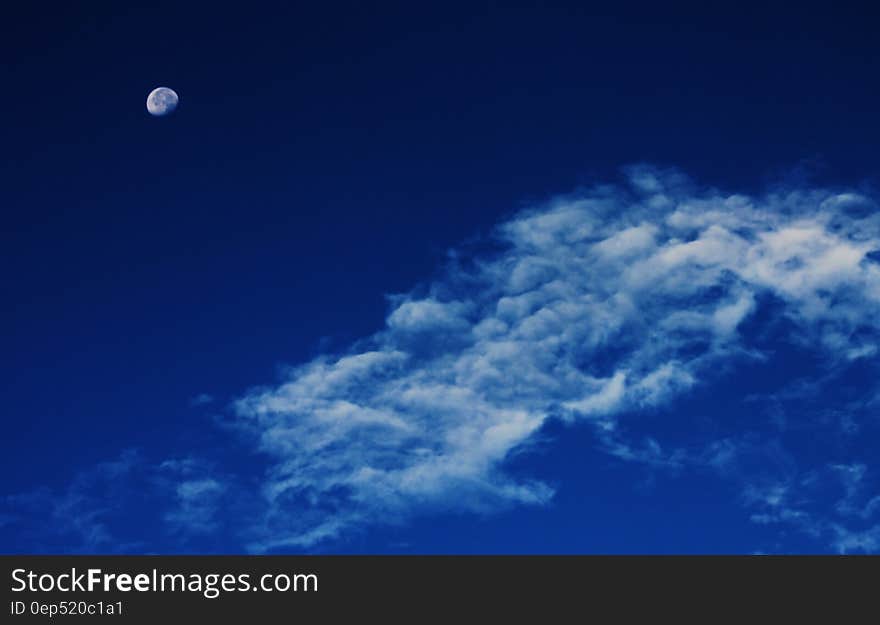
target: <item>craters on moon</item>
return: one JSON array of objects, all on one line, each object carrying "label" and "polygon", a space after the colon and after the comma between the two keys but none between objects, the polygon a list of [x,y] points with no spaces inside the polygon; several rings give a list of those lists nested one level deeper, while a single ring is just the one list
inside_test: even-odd
[{"label": "craters on moon", "polygon": [[169,114],[177,108],[179,100],[177,93],[172,89],[165,87],[157,87],[147,96],[146,106],[149,113],[154,116],[164,116]]}]

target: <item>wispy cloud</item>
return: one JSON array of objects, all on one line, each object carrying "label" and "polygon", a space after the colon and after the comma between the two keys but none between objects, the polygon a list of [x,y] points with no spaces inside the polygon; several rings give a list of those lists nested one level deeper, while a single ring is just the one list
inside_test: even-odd
[{"label": "wispy cloud", "polygon": [[[437,280],[393,297],[385,327],[341,353],[325,354],[290,369],[281,383],[245,392],[233,405],[233,424],[268,460],[259,509],[240,532],[249,549],[260,552],[289,548],[308,548],[368,525],[406,522],[411,516],[445,510],[485,512],[513,505],[544,505],[555,490],[543,482],[513,477],[504,467],[513,452],[530,448],[549,419],[595,428],[600,453],[658,468],[708,467],[743,483],[744,501],[758,523],[788,523],[829,539],[840,550],[877,548],[877,528],[845,529],[847,517],[868,524],[877,504],[845,494],[836,510],[805,509],[800,498],[809,491],[810,468],[786,469],[769,477],[753,466],[777,461],[785,452],[744,437],[707,436],[680,444],[643,425],[637,435],[623,425],[622,418],[663,409],[697,389],[712,387],[726,372],[774,360],[776,347],[761,340],[767,327],[782,328],[785,342],[820,356],[826,381],[858,362],[875,362],[880,341],[880,212],[865,195],[824,189],[784,188],[757,197],[700,188],[678,172],[634,166],[621,185],[598,186],[522,212],[496,227],[492,252],[455,251]],[[193,477],[180,465],[171,492],[167,523],[210,532],[216,513],[216,500],[229,486],[208,473]],[[792,386],[754,399],[778,406],[797,394]],[[99,515],[92,519],[93,544],[106,544]],[[860,469],[833,469],[852,485]]]},{"label": "wispy cloud", "polygon": [[65,544],[64,551],[78,552],[121,551],[140,547],[114,534],[111,527],[128,497],[125,493],[137,483],[137,472],[141,459],[135,451],[127,450],[114,460],[100,463],[75,475],[70,483],[60,490],[52,490],[44,487],[28,493],[9,495],[1,499],[9,525],[18,530],[19,544],[14,546],[18,549],[38,548],[42,551],[51,550],[49,541],[60,538]]},{"label": "wispy cloud", "polygon": [[868,483],[865,464],[833,465],[815,468],[783,481],[748,486],[744,493],[747,504],[756,510],[751,517],[754,522],[768,525],[783,524],[825,541],[835,550],[841,553],[858,552],[876,552],[880,547],[880,522],[877,518],[880,507],[880,496],[871,496],[871,491],[866,492]]},{"label": "wispy cloud", "polygon": [[166,493],[173,492],[172,502],[166,505],[163,519],[175,533],[180,535],[201,534],[215,530],[219,523],[220,508],[227,491],[233,484],[225,484],[217,479],[217,475],[211,466],[204,462],[193,458],[184,458],[163,461],[154,471],[154,480]]},{"label": "wispy cloud", "polygon": [[788,340],[821,352],[831,368],[874,356],[879,343],[880,267],[869,254],[880,247],[880,222],[870,198],[825,190],[789,189],[755,197],[699,189],[678,173],[637,166],[629,171],[626,187],[603,186],[518,214],[497,229],[500,252],[481,255],[456,254],[441,279],[395,299],[384,329],[341,356],[323,356],[292,370],[280,386],[249,392],[235,404],[240,425],[258,437],[260,448],[274,459],[264,491],[272,519],[252,545],[257,550],[312,544],[363,523],[394,522],[413,513],[448,507],[481,510],[509,503],[541,504],[553,495],[548,484],[515,480],[502,469],[512,450],[528,445],[548,418],[591,423],[602,433],[605,451],[624,459],[669,466],[700,460],[679,450],[666,453],[652,436],[631,442],[618,432],[618,415],[660,407],[698,385],[712,384],[719,370],[773,357],[740,328],[760,311],[789,323]]},{"label": "wispy cloud", "polygon": [[[189,537],[211,531],[218,526],[218,511],[227,487],[208,475],[212,467],[202,461],[190,458],[176,459],[155,463],[136,450],[125,450],[115,459],[97,464],[74,474],[70,482],[56,489],[43,487],[34,491],[0,498],[0,518],[16,542],[6,549],[23,552],[82,553],[135,553],[152,552],[161,538],[172,537],[180,544],[185,544]],[[157,531],[149,536],[139,533],[146,519]]]}]

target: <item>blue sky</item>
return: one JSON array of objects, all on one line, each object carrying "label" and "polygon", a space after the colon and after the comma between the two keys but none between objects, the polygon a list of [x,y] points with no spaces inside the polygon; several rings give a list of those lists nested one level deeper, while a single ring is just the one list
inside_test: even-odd
[{"label": "blue sky", "polygon": [[[4,434],[0,459],[0,548],[3,552],[504,553],[823,553],[880,551],[880,485],[877,371],[880,340],[880,234],[875,147],[880,139],[875,71],[880,51],[865,16],[843,8],[823,13],[741,8],[735,13],[689,7],[597,9],[578,4],[311,7],[257,3],[241,8],[154,3],[138,9],[97,3],[45,13],[19,7],[3,28],[3,144],[9,156],[0,163],[2,278],[6,295],[0,326]],[[181,107],[166,119],[149,117],[143,100],[157,84],[176,89]]]}]

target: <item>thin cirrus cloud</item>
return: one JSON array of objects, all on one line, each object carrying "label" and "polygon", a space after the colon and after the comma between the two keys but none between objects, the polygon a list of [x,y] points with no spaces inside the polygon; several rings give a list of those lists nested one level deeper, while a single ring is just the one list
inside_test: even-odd
[{"label": "thin cirrus cloud", "polygon": [[[598,186],[519,213],[496,227],[491,250],[454,252],[438,280],[393,298],[385,327],[340,354],[326,354],[290,369],[281,383],[245,392],[232,406],[230,417],[243,444],[254,445],[268,462],[255,500],[249,501],[236,533],[246,549],[256,552],[316,548],[371,525],[405,522],[413,516],[451,510],[482,513],[516,505],[542,506],[554,497],[554,488],[539,480],[514,477],[505,467],[513,452],[528,450],[548,420],[594,428],[599,452],[656,468],[710,469],[738,484],[754,523],[792,526],[840,551],[872,551],[880,548],[879,509],[872,458],[780,461],[797,453],[744,431],[722,436],[692,433],[685,445],[654,420],[639,424],[637,415],[667,409],[680,399],[719,382],[722,374],[780,358],[779,341],[821,359],[821,374],[749,398],[783,431],[812,414],[797,403],[855,367],[875,365],[880,344],[880,214],[871,198],[863,194],[787,186],[757,197],[700,188],[679,172],[641,166],[628,169],[625,184]],[[212,471],[162,463],[146,470],[166,476],[150,483],[167,493],[164,520],[176,533],[214,530],[223,501],[237,487]],[[843,436],[858,430],[866,410],[878,401],[872,388],[859,388],[827,409],[834,418],[815,421]],[[109,533],[98,512],[80,516],[94,521],[102,545]],[[776,343],[765,340],[773,328]]]}]

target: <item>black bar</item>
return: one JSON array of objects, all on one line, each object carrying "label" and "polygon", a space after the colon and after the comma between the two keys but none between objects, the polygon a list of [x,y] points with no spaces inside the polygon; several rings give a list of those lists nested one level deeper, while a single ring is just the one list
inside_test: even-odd
[{"label": "black bar", "polygon": [[[713,619],[721,616],[764,619],[771,615],[788,620],[796,614],[838,622],[860,622],[877,618],[874,613],[880,574],[880,560],[876,557],[711,557],[461,556],[2,556],[3,598],[1,622],[88,620],[92,622],[203,622],[207,619],[267,622],[378,622],[421,622],[450,617],[459,622],[475,621],[483,611],[492,623],[511,618],[542,623],[569,622],[626,622],[634,617],[649,622],[683,618]],[[67,587],[72,568],[79,574],[98,568],[94,590],[12,591],[24,584]],[[183,575],[191,589],[156,592],[151,585],[163,575]],[[121,592],[116,586],[118,576],[105,581],[104,574],[141,576],[141,586],[151,583],[150,590]],[[233,576],[236,588],[243,574],[251,586],[265,582],[267,589],[221,590],[222,577],[210,578],[210,574]],[[59,612],[63,604],[77,613],[84,608],[86,615],[48,614],[54,604]],[[122,576],[122,587],[132,587]],[[109,583],[109,593],[99,584]],[[112,605],[114,614],[105,614]]]}]

